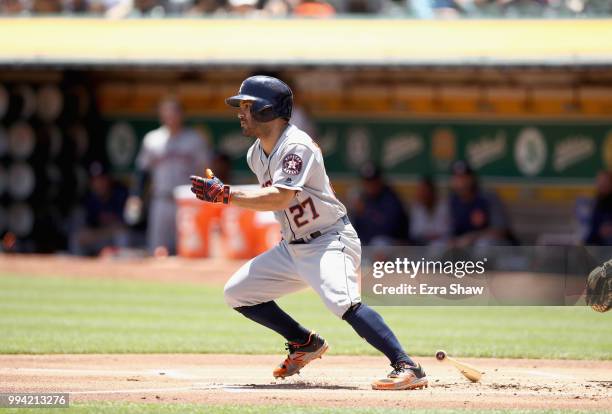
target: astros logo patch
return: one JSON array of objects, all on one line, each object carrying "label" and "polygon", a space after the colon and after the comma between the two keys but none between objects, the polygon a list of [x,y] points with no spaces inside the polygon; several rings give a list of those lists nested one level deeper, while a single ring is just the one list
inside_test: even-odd
[{"label": "astros logo patch", "polygon": [[284,173],[291,175],[296,175],[300,173],[303,164],[302,160],[298,155],[294,154],[289,154],[284,157],[282,164],[282,169]]}]

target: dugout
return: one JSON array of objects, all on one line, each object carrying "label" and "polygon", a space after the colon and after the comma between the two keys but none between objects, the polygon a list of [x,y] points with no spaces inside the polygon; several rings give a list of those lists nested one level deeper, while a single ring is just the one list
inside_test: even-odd
[{"label": "dugout", "polygon": [[589,199],[596,171],[612,168],[612,45],[604,40],[612,38],[612,23],[608,20],[537,20],[427,21],[369,19],[297,20],[148,19],[111,21],[95,19],[34,18],[1,20],[0,39],[12,39],[0,48],[0,233],[10,229],[24,239],[32,238],[42,223],[60,222],[78,202],[90,161],[106,158],[117,175],[127,180],[143,133],[156,126],[156,102],[167,93],[178,95],[186,107],[188,122],[200,128],[216,147],[231,155],[237,183],[248,183],[250,178],[243,158],[250,141],[241,137],[232,112],[222,102],[255,69],[279,72],[296,90],[298,104],[316,121],[318,140],[326,155],[326,165],[340,195],[344,195],[355,181],[355,169],[369,158],[381,164],[408,202],[417,177],[424,173],[434,174],[444,186],[451,160],[466,158],[482,178],[484,186],[493,187],[508,204],[516,232],[524,242],[535,242],[545,233],[560,233],[571,239],[580,231],[577,199]]}]

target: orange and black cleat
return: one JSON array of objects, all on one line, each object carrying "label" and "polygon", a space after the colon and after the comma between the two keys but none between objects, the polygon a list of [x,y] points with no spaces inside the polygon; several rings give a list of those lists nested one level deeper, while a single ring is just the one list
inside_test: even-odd
[{"label": "orange and black cleat", "polygon": [[301,344],[290,342],[286,343],[286,348],[289,352],[287,357],[273,372],[273,376],[276,378],[283,378],[288,377],[300,372],[301,368],[317,358],[321,358],[323,354],[327,351],[329,347],[326,341],[314,332],[311,332],[307,342],[303,344]]},{"label": "orange and black cleat", "polygon": [[392,364],[393,370],[386,378],[374,381],[372,384],[372,389],[377,390],[409,390],[426,388],[428,385],[428,381],[425,373],[419,363],[417,366],[412,366],[404,362],[399,362],[395,364]]}]

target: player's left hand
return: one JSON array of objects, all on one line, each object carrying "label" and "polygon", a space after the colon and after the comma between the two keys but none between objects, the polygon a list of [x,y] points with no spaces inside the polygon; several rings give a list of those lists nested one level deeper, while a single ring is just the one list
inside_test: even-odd
[{"label": "player's left hand", "polygon": [[216,203],[221,202],[225,204],[229,204],[230,194],[230,186],[224,185],[222,181],[216,177],[207,169],[207,178],[194,175],[190,176],[191,184],[191,191],[195,194],[198,199],[209,202]]}]

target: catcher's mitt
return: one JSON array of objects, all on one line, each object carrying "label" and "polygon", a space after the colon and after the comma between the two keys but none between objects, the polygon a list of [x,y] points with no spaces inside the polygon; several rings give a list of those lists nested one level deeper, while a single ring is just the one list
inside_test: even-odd
[{"label": "catcher's mitt", "polygon": [[588,305],[598,312],[607,312],[612,306],[612,259],[593,270],[589,275],[587,281],[587,292],[586,301]]}]

